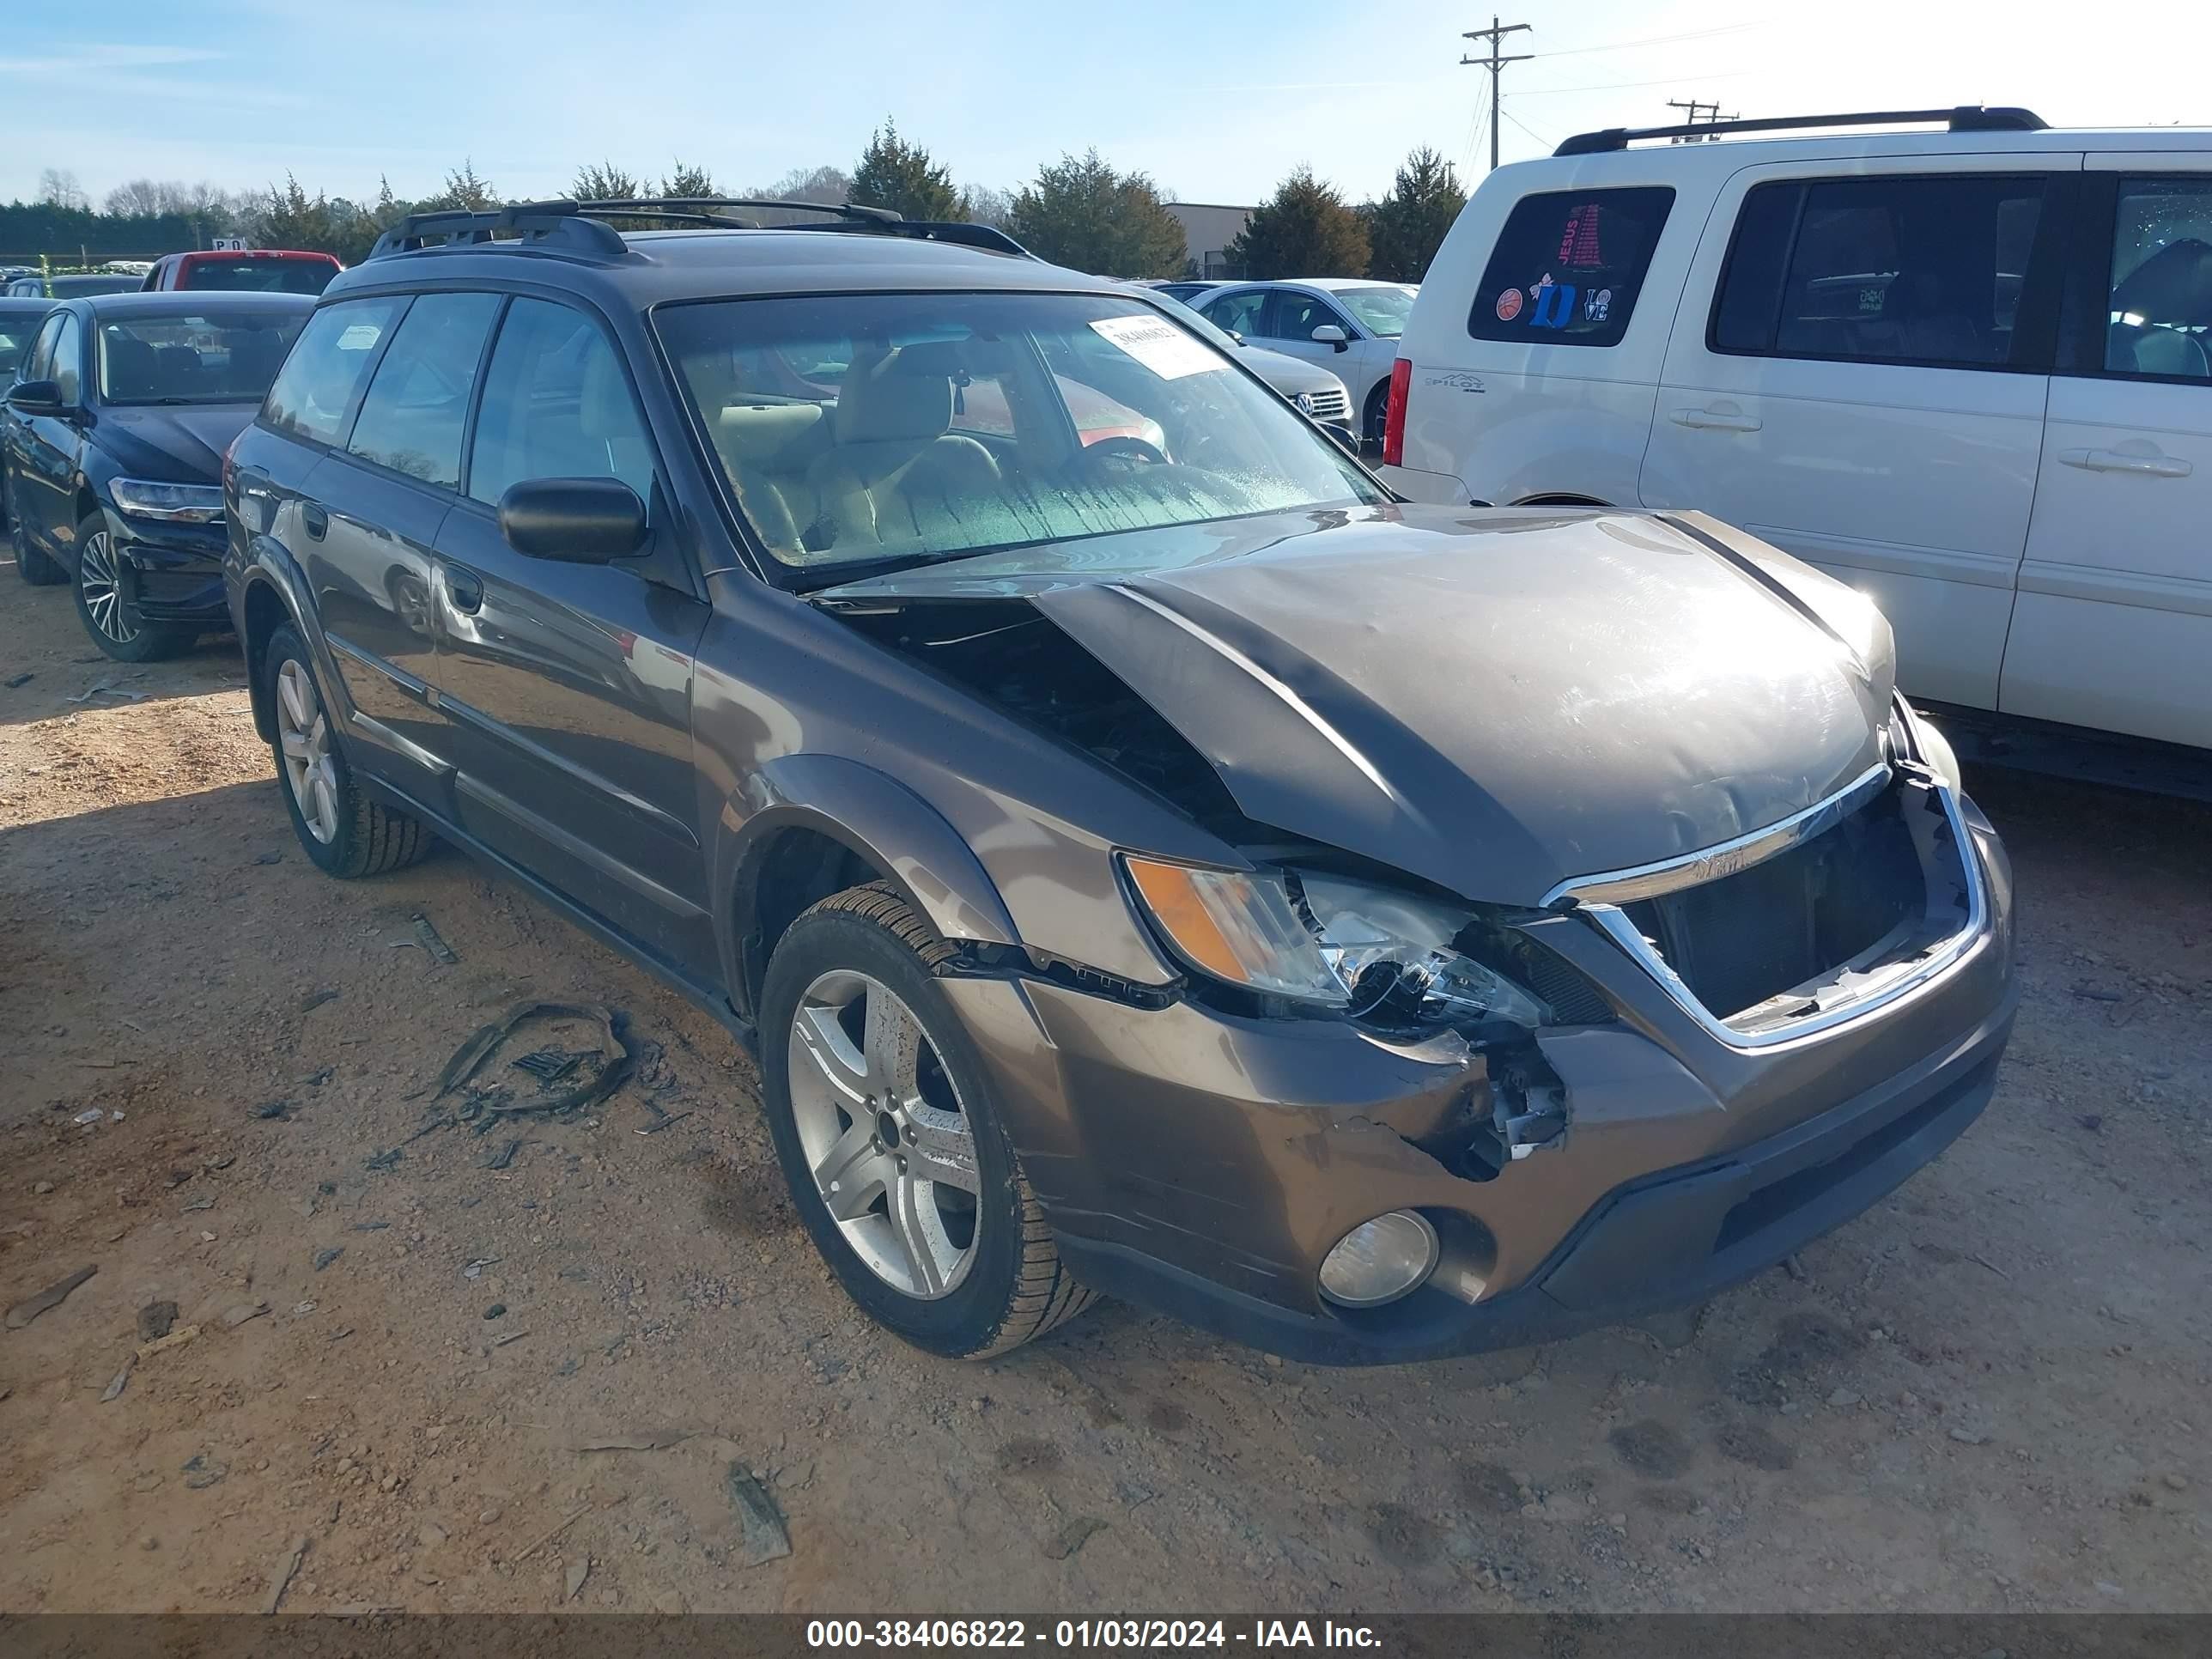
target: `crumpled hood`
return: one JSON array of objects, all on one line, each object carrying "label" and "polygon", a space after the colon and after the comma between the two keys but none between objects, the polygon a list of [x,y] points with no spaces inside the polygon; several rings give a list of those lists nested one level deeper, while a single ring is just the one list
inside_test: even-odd
[{"label": "crumpled hood", "polygon": [[221,482],[222,457],[230,443],[255,416],[258,402],[219,404],[108,408],[100,411],[96,441],[114,460],[120,474],[163,482],[216,484]]},{"label": "crumpled hood", "polygon": [[1778,820],[1839,789],[1881,759],[1893,673],[1887,624],[1855,594],[1835,602],[1718,533],[1645,515],[1392,507],[1269,516],[1024,549],[848,585],[816,596],[837,604],[884,597],[1024,598],[1116,673],[1214,764],[1243,812],[1260,823],[1367,855],[1477,900],[1533,905],[1561,880],[1692,852]]}]

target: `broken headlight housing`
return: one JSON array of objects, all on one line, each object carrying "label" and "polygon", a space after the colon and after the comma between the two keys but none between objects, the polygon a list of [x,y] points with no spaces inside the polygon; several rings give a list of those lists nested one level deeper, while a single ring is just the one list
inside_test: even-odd
[{"label": "broken headlight housing", "polygon": [[1179,957],[1201,974],[1255,993],[1323,1006],[1355,1018],[1400,1028],[1500,1021],[1533,1030],[1551,1019],[1546,1005],[1522,986],[1458,950],[1455,942],[1471,920],[1466,908],[1337,876],[1297,871],[1242,872],[1200,868],[1124,855],[1123,863],[1139,902]]}]

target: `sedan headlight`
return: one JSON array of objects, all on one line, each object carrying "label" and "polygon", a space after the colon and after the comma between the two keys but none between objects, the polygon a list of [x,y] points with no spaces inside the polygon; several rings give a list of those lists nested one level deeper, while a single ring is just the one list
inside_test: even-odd
[{"label": "sedan headlight", "polygon": [[119,479],[112,481],[108,489],[118,509],[128,516],[160,521],[202,523],[220,521],[223,512],[223,491],[217,486]]},{"label": "sedan headlight", "polygon": [[1299,872],[1246,873],[1199,868],[1125,855],[1123,861],[1140,902],[1176,952],[1189,967],[1232,985],[1401,1025],[1500,1019],[1533,1029],[1549,1019],[1549,1009],[1526,989],[1457,950],[1454,942],[1471,919],[1468,912],[1434,901],[1334,876]]}]

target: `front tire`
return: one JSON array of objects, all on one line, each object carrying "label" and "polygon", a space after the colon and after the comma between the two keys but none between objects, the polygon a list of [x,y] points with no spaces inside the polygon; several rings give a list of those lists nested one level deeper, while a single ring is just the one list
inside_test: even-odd
[{"label": "front tire", "polygon": [[306,647],[295,629],[283,626],[274,633],[264,654],[264,689],[274,713],[276,737],[272,744],[282,790],[297,838],[311,860],[326,873],[346,880],[382,873],[414,863],[428,850],[432,838],[420,821],[369,798],[354,778],[340,747]]},{"label": "front tire", "polygon": [[77,529],[76,578],[73,585],[77,611],[87,635],[110,658],[126,663],[145,663],[170,657],[191,643],[197,634],[147,623],[139,617],[123,576],[122,563],[104,514],[97,511],[84,519]]},{"label": "front tire", "polygon": [[795,1205],[815,1244],[849,1296],[872,1319],[913,1345],[948,1358],[981,1358],[1007,1352],[1081,1311],[1091,1297],[1068,1275],[1006,1133],[988,1073],[932,970],[953,955],[894,890],[881,883],[848,890],[813,906],[786,932],[768,966],[760,1027],[767,1121]]}]

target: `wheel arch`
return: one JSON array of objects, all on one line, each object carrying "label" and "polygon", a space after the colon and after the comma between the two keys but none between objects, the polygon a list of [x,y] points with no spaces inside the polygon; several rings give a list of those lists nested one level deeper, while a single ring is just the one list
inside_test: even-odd
[{"label": "wheel arch", "polygon": [[[236,621],[246,670],[250,702],[257,732],[264,741],[274,741],[276,732],[274,712],[263,669],[269,642],[278,628],[289,625],[299,630],[309,650],[320,655],[322,642],[307,622],[306,580],[288,551],[264,538],[256,537],[251,546],[251,555],[241,585]],[[327,664],[320,664],[325,672],[325,684],[331,684]]]},{"label": "wheel arch", "polygon": [[716,914],[728,921],[721,947],[726,982],[737,1011],[749,1019],[757,1015],[769,957],[785,929],[811,904],[848,886],[879,880],[891,887],[945,940],[1018,945],[1016,927],[993,881],[963,837],[929,803],[898,781],[860,763],[830,755],[793,755],[772,761],[750,777],[744,799],[729,801],[718,822],[714,858]]}]

